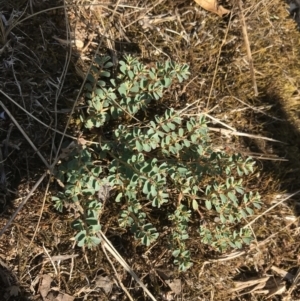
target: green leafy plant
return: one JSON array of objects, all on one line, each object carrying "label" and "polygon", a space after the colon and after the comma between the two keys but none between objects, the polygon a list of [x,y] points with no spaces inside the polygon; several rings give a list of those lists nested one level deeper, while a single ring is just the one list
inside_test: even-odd
[{"label": "green leafy plant", "polygon": [[100,127],[111,119],[116,119],[125,115],[133,117],[139,110],[146,110],[151,101],[158,100],[162,97],[164,89],[168,88],[175,77],[181,82],[189,76],[188,65],[181,65],[168,61],[163,64],[157,63],[155,67],[147,67],[139,62],[137,59],[130,56],[125,56],[124,61],[120,61],[120,71],[115,80],[110,78],[110,87],[106,88],[107,84],[102,79],[98,79],[99,76],[109,78],[111,73],[107,70],[113,65],[109,61],[110,57],[96,57],[95,63],[92,67],[92,72],[89,76],[86,86],[87,93],[85,95],[89,106],[87,118],[83,119],[87,128]]},{"label": "green leafy plant", "polygon": [[[87,115],[80,118],[87,129],[98,128],[109,129],[108,133],[99,140],[99,144],[94,146],[80,145],[58,167],[57,177],[64,185],[64,191],[53,199],[58,210],[70,204],[75,204],[80,217],[74,221],[73,227],[78,231],[75,237],[79,245],[91,247],[101,242],[96,234],[101,227],[99,219],[104,202],[109,199],[113,199],[120,204],[119,226],[130,229],[136,239],[142,244],[148,246],[159,238],[160,223],[154,223],[151,213],[154,208],[158,208],[160,213],[169,223],[168,238],[169,246],[180,270],[185,271],[192,265],[190,252],[187,247],[189,236],[189,224],[194,214],[210,217],[205,224],[199,226],[199,235],[202,242],[220,251],[224,251],[230,248],[241,248],[244,244],[248,244],[254,239],[248,227],[242,228],[243,221],[254,214],[254,208],[259,209],[261,201],[258,193],[254,193],[243,186],[243,179],[254,171],[254,163],[251,158],[244,158],[240,155],[213,151],[213,143],[209,136],[207,122],[202,114],[196,117],[185,118],[173,109],[166,109],[162,115],[147,116],[147,110],[150,104],[159,101],[175,79],[181,82],[189,76],[188,66],[166,62],[162,64],[158,63],[153,67],[147,67],[131,56],[127,56],[120,63],[120,70],[115,80],[110,78],[111,64],[108,57],[97,57],[86,85],[86,95],[88,106]],[[136,122],[139,112],[145,112],[143,122]]]}]

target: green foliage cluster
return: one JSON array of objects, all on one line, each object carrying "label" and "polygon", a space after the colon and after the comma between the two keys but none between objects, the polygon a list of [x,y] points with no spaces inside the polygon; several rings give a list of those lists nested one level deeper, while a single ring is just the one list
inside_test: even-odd
[{"label": "green foliage cluster", "polygon": [[146,110],[151,101],[160,99],[163,95],[163,90],[169,87],[175,76],[181,82],[189,76],[188,65],[181,65],[168,61],[163,64],[157,63],[155,67],[150,68],[140,63],[137,59],[130,56],[126,56],[124,61],[120,61],[120,72],[115,79],[110,79],[110,87],[106,89],[106,83],[102,77],[110,78],[110,73],[107,69],[113,66],[109,57],[100,57],[96,56],[95,63],[91,69],[86,86],[87,92],[85,95],[89,106],[88,111],[88,117],[84,120],[85,126],[89,129],[102,126],[111,119],[117,119],[126,114],[134,115],[141,110]]},{"label": "green foliage cluster", "polygon": [[[79,207],[80,217],[72,224],[78,231],[75,238],[80,246],[92,247],[100,242],[96,232],[102,227],[99,218],[104,202],[114,200],[120,204],[119,226],[132,230],[133,235],[142,244],[148,246],[158,239],[162,225],[150,215],[153,209],[159,210],[160,217],[168,222],[168,242],[176,263],[181,271],[187,270],[192,264],[187,244],[189,237],[189,225],[204,217],[203,223],[198,225],[198,231],[202,242],[222,252],[230,248],[241,248],[243,244],[249,244],[253,238],[249,228],[241,226],[244,219],[253,215],[255,208],[260,208],[260,195],[243,187],[243,178],[253,173],[254,163],[250,158],[244,159],[240,154],[230,154],[213,150],[213,142],[209,137],[207,123],[203,115],[187,118],[182,116],[172,109],[166,109],[164,114],[150,117],[142,122],[129,122],[124,117],[129,115],[132,119],[141,110],[146,112],[151,102],[159,101],[165,91],[176,78],[180,83],[189,76],[189,69],[187,65],[174,64],[168,61],[162,64],[157,63],[155,67],[148,67],[128,55],[120,62],[120,70],[115,80],[111,78],[109,70],[112,66],[108,57],[98,57],[86,84],[88,108],[88,115],[81,117],[87,129],[110,126],[109,120],[115,120],[115,125],[105,137],[101,137],[101,144],[92,146],[80,145],[58,168],[57,178],[65,185],[64,191],[53,199],[57,209],[62,210],[64,205],[72,203]],[[107,77],[107,82],[103,81],[103,77]]]}]

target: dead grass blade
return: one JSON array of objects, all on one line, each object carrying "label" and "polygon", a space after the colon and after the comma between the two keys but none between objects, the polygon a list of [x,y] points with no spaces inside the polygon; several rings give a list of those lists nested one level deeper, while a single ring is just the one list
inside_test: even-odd
[{"label": "dead grass blade", "polygon": [[230,292],[242,292],[238,294],[241,296],[247,294],[253,293],[258,294],[262,294],[267,295],[268,299],[269,298],[275,295],[280,295],[286,290],[286,286],[284,282],[280,279],[282,278],[268,276],[264,277],[251,279],[247,281],[236,281],[234,282],[235,286],[235,288],[231,289]]},{"label": "dead grass blade", "polygon": [[53,260],[52,259],[49,253],[45,247],[43,242],[43,249],[48,258],[52,265],[55,272],[55,275],[58,275],[58,272]]},{"label": "dead grass blade", "polygon": [[2,236],[7,229],[12,223],[16,216],[21,210],[31,196],[34,192],[39,186],[47,175],[48,175],[48,171],[46,172],[45,172],[35,184],[26,197],[20,204],[19,206],[12,216],[6,224],[4,228],[0,231],[0,237]]},{"label": "dead grass blade", "polygon": [[275,266],[272,266],[271,269],[273,271],[282,277],[282,278],[287,280],[291,282],[294,280],[294,275],[293,275],[285,270],[279,268]]},{"label": "dead grass blade", "polygon": [[[254,111],[258,112],[275,120],[282,121],[286,121],[283,119],[281,119],[274,116],[271,116],[271,115],[264,112],[264,110],[262,110],[253,106],[250,105],[238,98],[234,96],[232,96],[232,97],[240,102],[250,108]],[[265,107],[262,109],[269,109],[273,106],[268,106],[270,107]]]},{"label": "dead grass blade", "polygon": [[119,284],[122,288],[125,293],[130,300],[130,301],[134,301],[134,300],[126,288],[123,284],[119,276],[117,271],[114,266],[112,261],[110,259],[106,251],[106,249],[103,243],[102,245],[102,249],[113,270],[114,270],[114,272]]},{"label": "dead grass blade", "polygon": [[[210,107],[209,106],[210,100],[213,93],[213,90],[217,75],[218,71],[219,63],[221,55],[221,54],[223,47],[226,43],[227,37],[228,35],[231,22],[232,15],[231,13],[225,33],[225,35],[222,41],[222,44],[220,45],[217,59],[216,63],[213,77],[209,93],[207,101],[206,108]],[[198,107],[199,109],[199,105],[198,103]]]},{"label": "dead grass blade", "polygon": [[265,215],[276,207],[292,197],[300,193],[300,190],[297,191],[293,193],[288,195],[288,196],[275,204],[268,209],[263,212],[263,213],[259,215],[246,225],[243,227],[245,228],[251,225],[257,221],[255,220],[259,220],[258,219]]},{"label": "dead grass blade", "polygon": [[248,288],[250,288],[254,286],[256,286],[247,292],[248,293],[249,293],[253,292],[258,289],[263,288],[268,280],[269,280],[270,276],[266,276],[268,277],[257,278],[246,281],[236,281],[234,282],[235,286],[235,288],[231,289],[230,292],[236,292],[241,291]]},{"label": "dead grass blade", "polygon": [[5,111],[9,117],[14,123],[22,134],[27,141],[38,155],[48,169],[50,169],[50,166],[46,160],[36,147],[29,137],[28,136],[24,131],[17,121],[12,115],[10,112],[2,102],[0,100],[0,104]]},{"label": "dead grass blade", "polygon": [[246,22],[243,14],[242,1],[240,0],[238,0],[239,12],[240,18],[242,25],[242,29],[245,45],[247,53],[249,66],[251,78],[252,78],[253,87],[255,95],[256,96],[258,96],[258,91],[255,74],[254,69],[252,55],[249,40],[246,24]]},{"label": "dead grass blade", "polygon": [[121,265],[134,279],[142,288],[146,294],[150,297],[151,300],[156,301],[155,297],[151,294],[151,293],[142,282],[136,274],[130,267],[118,252],[113,246],[102,231],[101,230],[99,236],[101,237],[104,248],[110,252],[110,253]]},{"label": "dead grass blade", "polygon": [[[57,91],[55,98],[54,110],[55,112],[55,130],[57,127],[58,122],[57,113],[57,102],[63,86],[67,72],[71,60],[72,50],[72,46],[70,43],[69,48],[69,52],[66,52],[66,58],[64,66],[61,77],[59,81],[59,88]],[[75,102],[72,109],[71,114],[68,120],[68,122],[65,128],[58,147],[53,161],[51,165],[51,171],[56,164],[57,164],[60,151],[63,141],[65,137],[68,124],[69,124],[70,118],[74,111],[75,105],[78,102]],[[69,24],[67,20],[67,17],[66,4],[64,0],[64,5],[65,23],[66,27],[67,39],[70,40],[70,29]],[[52,141],[52,146],[51,155],[52,157],[55,147],[54,143],[55,139],[55,132]]]},{"label": "dead grass blade", "polygon": [[244,137],[252,138],[256,139],[260,139],[268,141],[276,142],[284,144],[286,144],[287,143],[278,140],[267,137],[251,134],[249,134],[241,132],[229,130],[219,128],[209,127],[209,130],[213,131],[218,132],[227,136],[228,135],[234,135]]},{"label": "dead grass blade", "polygon": [[51,127],[40,120],[33,115],[25,109],[15,101],[2,90],[0,88],[0,93],[4,95],[4,96],[21,110],[27,114],[36,121],[40,124],[42,125],[46,128],[50,129],[52,131],[65,136],[66,137],[70,138],[74,140],[77,140],[77,137],[72,136],[64,133]]},{"label": "dead grass blade", "polygon": [[[47,196],[50,184],[50,178],[49,176],[46,188],[44,193],[42,205],[39,216],[38,221],[36,225],[35,230],[30,242],[27,247],[26,249],[26,253],[28,251],[34,240],[38,231],[40,223],[42,217],[42,213],[43,213],[46,200],[46,196]],[[47,255],[49,256],[46,249],[45,248],[43,244],[43,247],[46,251]],[[55,271],[56,269],[52,261],[50,262],[53,264]],[[57,271],[56,272],[57,274]]]}]

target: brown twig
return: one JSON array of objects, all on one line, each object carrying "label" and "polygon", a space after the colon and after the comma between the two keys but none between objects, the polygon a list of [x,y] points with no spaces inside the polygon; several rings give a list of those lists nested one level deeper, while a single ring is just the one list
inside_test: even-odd
[{"label": "brown twig", "polygon": [[248,36],[246,24],[245,19],[243,14],[242,1],[240,0],[238,2],[240,19],[242,24],[242,29],[245,45],[247,53],[249,66],[251,78],[252,78],[253,85],[255,96],[258,96],[258,91],[255,74],[251,50]]}]

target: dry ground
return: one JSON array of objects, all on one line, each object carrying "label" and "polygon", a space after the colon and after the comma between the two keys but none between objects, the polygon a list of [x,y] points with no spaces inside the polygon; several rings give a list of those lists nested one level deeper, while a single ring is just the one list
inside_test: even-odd
[{"label": "dry ground", "polygon": [[[169,59],[189,64],[191,69],[190,81],[176,87],[164,97],[165,104],[175,108],[184,108],[191,104],[189,114],[204,112],[213,118],[210,127],[219,129],[211,132],[219,148],[228,148],[256,158],[258,169],[250,184],[261,193],[264,203],[263,210],[252,225],[257,242],[246,249],[220,255],[212,252],[192,236],[189,243],[194,261],[193,267],[184,274],[179,274],[170,262],[170,258],[158,245],[144,256],[146,249],[136,245],[129,234],[120,235],[113,209],[104,217],[105,232],[113,244],[158,300],[300,300],[300,289],[297,276],[300,268],[300,247],[298,215],[300,208],[299,196],[300,152],[300,34],[294,21],[288,14],[286,2],[279,0],[260,0],[244,1],[242,11],[235,0],[221,1],[223,6],[231,10],[231,14],[222,18],[204,10],[192,0],[114,1],[90,1],[70,0],[58,1],[15,0],[0,2],[0,110],[12,114],[0,120],[1,165],[0,218],[1,239],[0,244],[0,300],[98,300],[129,300],[116,279],[110,293],[105,293],[105,280],[111,285],[115,274],[101,247],[93,251],[78,249],[71,240],[73,232],[70,226],[71,213],[57,214],[49,198],[58,190],[57,184],[45,173],[59,151],[62,133],[66,129],[69,137],[64,137],[63,144],[80,135],[75,113],[85,105],[81,98],[81,85],[94,53],[109,54],[117,61],[125,53],[130,53],[149,63]],[[135,300],[148,300],[141,289],[115,260],[111,257],[123,284]],[[246,49],[247,41],[250,45],[254,68],[254,82]],[[249,136],[221,131],[230,127]],[[243,36],[243,17],[248,31],[248,41]],[[164,277],[175,280],[176,286],[168,285]],[[36,148],[27,143],[25,132]],[[8,221],[19,208],[18,213],[12,222]],[[76,255],[76,257],[54,257],[59,255]],[[266,140],[261,137],[267,137],[281,142]],[[10,226],[4,231],[7,222]]]}]

